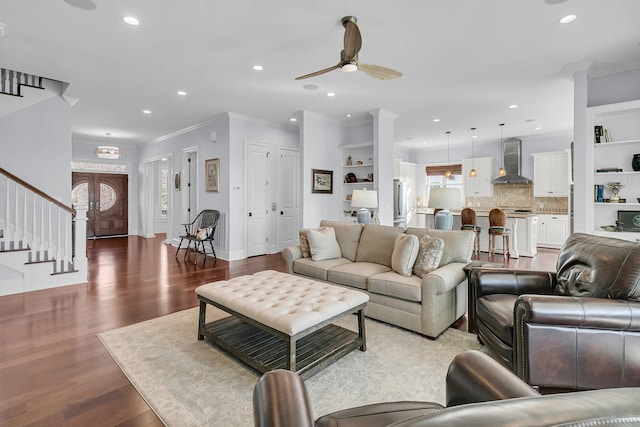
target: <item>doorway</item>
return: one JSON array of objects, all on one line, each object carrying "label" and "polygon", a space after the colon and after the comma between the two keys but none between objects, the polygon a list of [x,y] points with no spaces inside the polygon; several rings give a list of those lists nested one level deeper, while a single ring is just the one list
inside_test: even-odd
[{"label": "doorway", "polygon": [[271,193],[269,183],[270,179],[269,164],[269,146],[265,144],[255,143],[252,142],[247,144],[246,170],[247,170],[247,206],[248,210],[247,229],[247,257],[266,254],[268,245],[268,234],[270,229],[269,222],[269,203],[271,199]]},{"label": "doorway", "polygon": [[78,204],[87,206],[87,237],[100,237],[122,235],[128,235],[128,176],[124,174],[109,174],[72,172],[72,200],[77,200]]}]

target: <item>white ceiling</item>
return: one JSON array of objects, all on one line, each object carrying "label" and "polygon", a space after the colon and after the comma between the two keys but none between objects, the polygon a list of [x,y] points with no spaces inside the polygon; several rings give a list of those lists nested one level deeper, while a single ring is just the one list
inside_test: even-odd
[{"label": "white ceiling", "polygon": [[[310,110],[347,123],[371,118],[367,112],[381,107],[398,115],[395,128],[396,143],[404,147],[423,148],[446,144],[445,131],[451,130],[451,144],[470,144],[470,126],[478,127],[479,142],[499,138],[499,123],[505,123],[505,137],[571,131],[573,120],[573,83],[566,68],[593,60],[592,73],[605,73],[640,66],[640,0],[342,0],[258,0],[118,1],[94,0],[96,10],[84,10],[68,4],[88,4],[93,0],[3,0],[0,6],[0,22],[8,26],[6,38],[0,38],[0,66],[70,83],[65,95],[80,99],[72,110],[72,131],[74,138],[101,140],[111,131],[111,142],[142,143],[153,141],[226,112],[234,112],[290,126],[289,118],[297,111]],[[307,80],[295,81],[294,77],[337,64],[344,32],[340,20],[345,15],[356,15],[363,40],[360,62],[394,68],[405,74],[397,80],[378,81],[361,72],[345,73],[339,70]],[[560,25],[558,19],[570,12],[579,16],[572,24]],[[139,18],[140,25],[132,28],[121,20],[127,14]],[[305,83],[319,86],[315,92],[303,89]],[[260,73],[251,69],[255,63],[265,67]],[[0,97],[0,105],[7,105],[9,97]],[[326,96],[328,90],[337,93],[332,99]],[[177,90],[186,90],[187,96],[176,95]]]}]

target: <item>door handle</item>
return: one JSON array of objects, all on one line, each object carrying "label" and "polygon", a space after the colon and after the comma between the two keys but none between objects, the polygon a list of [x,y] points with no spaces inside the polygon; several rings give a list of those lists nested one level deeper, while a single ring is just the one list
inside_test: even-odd
[{"label": "door handle", "polygon": [[249,212],[249,217],[251,217],[253,215],[252,212]]},{"label": "door handle", "polygon": [[282,211],[280,211],[280,215],[284,215],[284,212]]}]

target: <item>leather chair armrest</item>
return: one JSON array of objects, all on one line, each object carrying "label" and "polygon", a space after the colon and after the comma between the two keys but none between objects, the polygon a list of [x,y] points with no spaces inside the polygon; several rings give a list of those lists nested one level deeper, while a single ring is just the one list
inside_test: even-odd
[{"label": "leather chair armrest", "polygon": [[296,259],[302,258],[302,250],[300,246],[293,246],[283,249],[282,254],[285,261],[288,274],[293,274],[293,264]]},{"label": "leather chair armrest", "polygon": [[455,406],[464,404],[507,399],[511,398],[539,396],[540,394],[498,362],[482,352],[470,350],[457,355],[449,367],[446,378],[446,407]]},{"label": "leather chair armrest", "polygon": [[313,412],[307,391],[301,378],[295,373],[285,370],[274,370],[264,374],[254,387],[253,400],[254,427],[287,427],[291,426],[304,427],[314,427]]},{"label": "leather chair armrest", "polygon": [[480,267],[469,270],[468,275],[469,297],[467,318],[468,316],[469,331],[473,333],[476,329],[476,302],[478,298],[484,295],[497,294],[502,294],[521,295],[526,293],[537,294],[551,294],[557,283],[555,272],[535,271],[504,269],[489,269]]},{"label": "leather chair armrest", "polygon": [[631,301],[595,298],[548,295],[530,295],[526,294],[519,297],[516,301],[514,311],[515,315],[514,326],[517,330],[519,325],[529,323],[558,326],[565,326],[581,328],[590,328],[604,330],[615,330],[640,331],[640,303]]}]

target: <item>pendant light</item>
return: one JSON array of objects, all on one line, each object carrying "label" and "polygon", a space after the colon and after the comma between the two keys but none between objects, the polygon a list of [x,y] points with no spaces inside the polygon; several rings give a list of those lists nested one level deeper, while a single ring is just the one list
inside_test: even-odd
[{"label": "pendant light", "polygon": [[109,145],[110,144],[110,137],[111,133],[107,132],[106,134],[107,138],[107,143],[108,145],[104,146],[100,146],[95,150],[95,154],[100,158],[105,159],[118,159],[122,154],[121,150],[118,147]]},{"label": "pendant light", "polygon": [[471,127],[472,135],[472,168],[469,172],[469,177],[475,177],[477,176],[477,172],[475,168],[475,156],[474,143],[476,136],[475,137],[475,132],[476,128],[474,126],[472,129]]},{"label": "pendant light", "polygon": [[452,173],[450,168],[449,159],[449,151],[450,133],[452,132],[448,131],[446,132],[447,136],[447,169],[445,173],[444,172],[444,177],[447,179],[451,179],[453,174]]},{"label": "pendant light", "polygon": [[501,166],[498,171],[498,176],[501,177],[506,175],[506,171],[504,167],[504,150],[503,135],[503,131],[504,123],[500,124],[499,125],[501,129],[501,150],[502,154],[501,161]]}]

